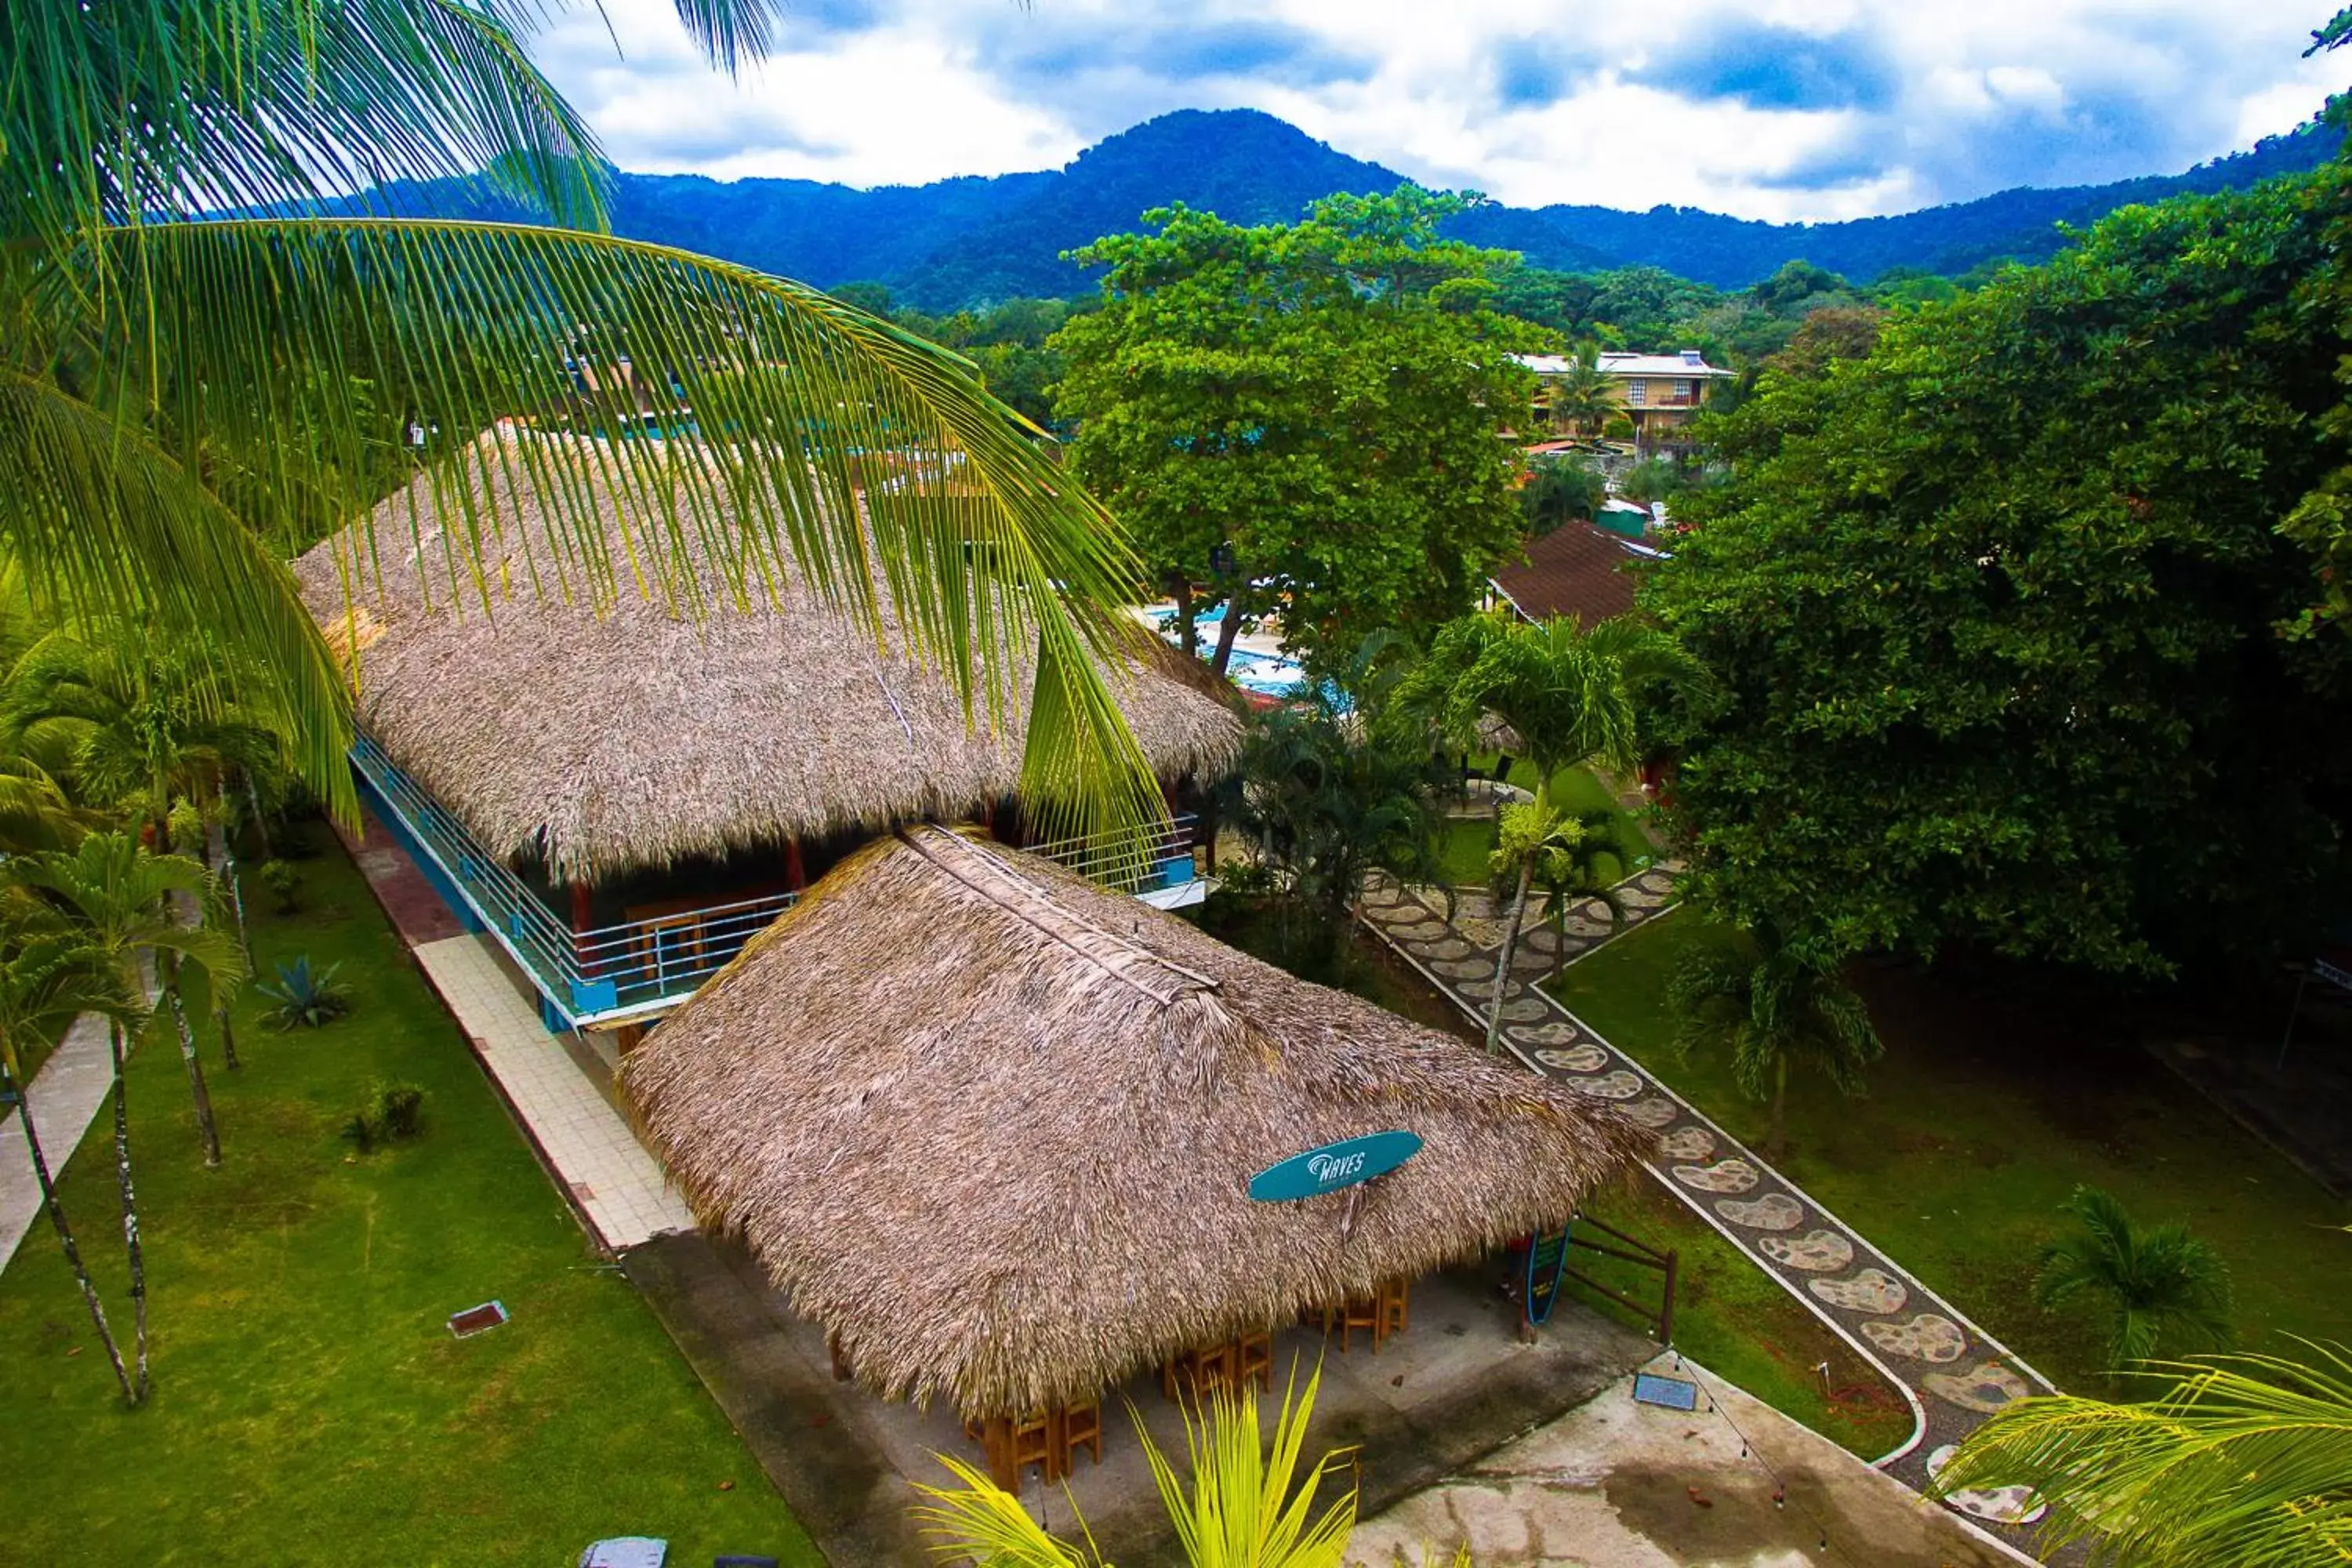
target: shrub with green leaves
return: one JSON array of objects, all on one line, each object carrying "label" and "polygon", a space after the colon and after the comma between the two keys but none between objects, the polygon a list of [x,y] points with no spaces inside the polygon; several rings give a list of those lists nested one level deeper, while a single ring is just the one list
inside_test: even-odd
[{"label": "shrub with green leaves", "polygon": [[363,1153],[386,1144],[410,1141],[421,1132],[425,1089],[412,1082],[372,1079],[361,1107],[347,1119],[341,1134]]},{"label": "shrub with green leaves", "polygon": [[258,879],[273,898],[277,913],[283,914],[293,913],[299,904],[301,888],[301,872],[290,862],[278,858],[270,858],[262,863],[257,872]]}]

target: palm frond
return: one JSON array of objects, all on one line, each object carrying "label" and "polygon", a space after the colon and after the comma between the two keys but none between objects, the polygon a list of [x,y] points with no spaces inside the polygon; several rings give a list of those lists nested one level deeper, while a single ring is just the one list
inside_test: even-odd
[{"label": "palm frond", "polygon": [[2177,1224],[2138,1230],[2118,1199],[2100,1188],[2078,1185],[2063,1206],[2074,1226],[2043,1246],[2033,1289],[2035,1302],[2046,1310],[2059,1309],[2085,1295],[2101,1298],[2109,1315],[2109,1365],[2126,1369],[2150,1356],[2166,1332],[2186,1332],[2210,1345],[2226,1344],[2231,1337],[2230,1279],[2226,1266],[2213,1248]]},{"label": "palm frond", "polygon": [[[1033,428],[983,391],[968,363],[810,289],[672,249],[576,232],[502,225],[355,220],[242,220],[153,229],[117,259],[137,284],[127,308],[83,324],[93,361],[148,367],[144,386],[167,430],[202,433],[204,452],[248,474],[239,509],[286,548],[303,542],[320,484],[382,474],[384,452],[410,418],[440,425],[459,452],[426,469],[446,527],[411,539],[460,602],[488,612],[509,588],[485,563],[511,553],[515,577],[533,590],[608,604],[625,592],[656,595],[698,611],[756,609],[788,558],[827,599],[878,635],[882,587],[896,604],[915,653],[953,673],[973,711],[1001,703],[1016,637],[1038,647],[1025,786],[1055,834],[1130,829],[1162,815],[1157,787],[1103,680],[1129,634],[1103,610],[1131,596],[1140,568],[1105,513],[1054,467]],[[541,429],[594,436],[595,486],[550,443],[526,439],[477,447],[473,430],[519,414]],[[501,515],[464,470],[480,451],[539,504],[537,521]],[[357,381],[378,389],[375,422],[313,389]],[[715,564],[732,603],[705,605],[692,564]],[[613,502],[625,517],[617,552],[606,537]],[[336,510],[345,512],[378,499],[353,488]],[[354,589],[374,563],[349,562]]]},{"label": "palm frond", "polygon": [[265,695],[291,741],[289,762],[320,795],[346,815],[355,809],[345,755],[350,743],[349,694],[317,628],[296,597],[291,575],[204,486],[142,434],[44,380],[0,368],[0,548],[26,567],[37,594],[89,629],[100,619],[145,626],[191,649],[226,648],[272,676]]},{"label": "palm frond", "polygon": [[2044,1545],[2086,1544],[2093,1563],[2143,1568],[2202,1568],[2221,1563],[2250,1568],[2309,1568],[2352,1559],[2352,1367],[2340,1348],[2312,1345],[2307,1363],[2252,1354],[2163,1365],[2182,1381],[2164,1396],[2146,1404],[2117,1404],[2071,1396],[2028,1399],[2000,1412],[1969,1437],[1934,1481],[1938,1495],[1981,1487],[2029,1486],[2051,1507]]},{"label": "palm frond", "polygon": [[992,1568],[1088,1568],[1095,1559],[1055,1537],[1030,1515],[1020,1499],[970,1465],[951,1456],[934,1455],[960,1483],[951,1489],[919,1483],[914,1489],[930,1500],[909,1510],[921,1534],[933,1542],[933,1554],[945,1561],[970,1561]]}]

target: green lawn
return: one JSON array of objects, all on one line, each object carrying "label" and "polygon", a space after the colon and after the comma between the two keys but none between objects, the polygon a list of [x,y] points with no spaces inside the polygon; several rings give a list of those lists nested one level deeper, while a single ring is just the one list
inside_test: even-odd
[{"label": "green lawn", "polygon": [[[2036,1249],[2061,1227],[2057,1206],[2078,1182],[2112,1190],[2141,1224],[2183,1221],[2223,1253],[2234,1275],[2241,1341],[2247,1349],[2294,1353],[2288,1334],[2342,1341],[2352,1333],[2346,1288],[2352,1276],[2352,1205],[2335,1199],[2135,1049],[2105,1046],[2036,1010],[1903,972],[1865,970],[1857,975],[1888,1049],[1863,1098],[1849,1100],[1814,1080],[1791,1083],[1788,1173],[1795,1181],[2063,1386],[2100,1392],[2099,1333],[2088,1315],[2042,1313],[2029,1300]],[[1727,936],[1685,914],[1643,926],[1563,972],[1552,989],[1581,1017],[1744,1140],[1762,1138],[1764,1110],[1738,1095],[1720,1060],[1674,1061],[1663,986],[1683,952]]]},{"label": "green lawn", "polygon": [[[1493,816],[1483,814],[1474,816],[1450,819],[1442,826],[1441,864],[1443,879],[1457,886],[1484,886],[1489,882],[1488,858],[1496,843]],[[1612,815],[1622,840],[1635,858],[1655,852],[1639,814],[1627,810],[1600,778],[1588,768],[1564,770],[1555,784],[1555,799],[1563,809],[1576,813],[1606,809]],[[1508,781],[1531,791],[1536,779],[1533,765],[1520,758],[1514,764]],[[1602,857],[1603,875],[1612,881],[1620,879],[1638,868],[1616,863],[1616,857]],[[1474,769],[1482,773],[1491,771],[1494,757],[1473,758]]]},{"label": "green lawn", "polygon": [[[280,1035],[260,1026],[251,997],[240,1007],[242,1073],[207,1059],[227,1156],[220,1171],[202,1170],[183,1071],[168,1045],[147,1044],[131,1064],[134,1144],[152,1293],[156,1391],[146,1408],[125,1413],[49,1230],[36,1229],[0,1279],[0,1382],[10,1402],[0,1433],[7,1562],[68,1564],[268,1563],[562,1564],[599,1536],[665,1535],[679,1564],[754,1551],[805,1565],[819,1560],[783,1504],[630,1286],[598,1261],[338,847],[306,864],[308,907],[286,920],[259,916],[253,933],[259,966],[302,951],[341,966],[357,1004],[350,1017],[320,1032]],[[102,1124],[68,1170],[63,1190],[116,1323],[128,1334],[130,1312]],[[336,1131],[376,1074],[425,1087],[427,1131],[414,1145],[355,1159]],[[513,1314],[509,1324],[460,1342],[443,1325],[448,1313],[495,1297]]]}]

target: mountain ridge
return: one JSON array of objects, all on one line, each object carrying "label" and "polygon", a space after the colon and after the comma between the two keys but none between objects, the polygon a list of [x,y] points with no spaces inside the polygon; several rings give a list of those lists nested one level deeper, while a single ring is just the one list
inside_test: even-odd
[{"label": "mountain ridge", "polygon": [[[1134,227],[1144,210],[1181,202],[1243,224],[1292,220],[1320,195],[1392,190],[1405,176],[1349,156],[1263,111],[1182,110],[1148,121],[1088,147],[1061,169],[866,188],[803,180],[616,173],[611,207],[615,233],[695,250],[824,288],[859,280],[883,281],[900,300],[937,312],[1024,295],[1070,297],[1090,288],[1087,274],[1059,258],[1102,235]],[[1664,205],[1645,212],[1560,204],[1532,210],[1487,202],[1457,218],[1454,230],[1465,240],[1522,251],[1530,264],[1566,271],[1651,265],[1717,288],[1742,288],[1799,258],[1864,282],[1897,266],[1953,275],[1996,258],[2042,259],[2066,243],[2057,223],[2084,224],[2120,205],[2313,169],[2336,153],[2341,133],[2311,125],[2177,174],[2143,176],[2097,186],[2015,189],[1911,213],[1822,224],[1780,225]],[[399,185],[339,205],[425,216],[521,219],[527,213],[464,182]]]}]

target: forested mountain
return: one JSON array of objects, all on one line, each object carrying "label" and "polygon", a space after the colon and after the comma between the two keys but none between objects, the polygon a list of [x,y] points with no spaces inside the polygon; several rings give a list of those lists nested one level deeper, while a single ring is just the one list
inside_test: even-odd
[{"label": "forested mountain", "polygon": [[[1018,296],[1070,296],[1087,288],[1085,277],[1057,257],[1102,235],[1133,226],[1142,211],[1180,201],[1244,224],[1294,219],[1313,198],[1334,192],[1386,192],[1403,176],[1338,152],[1276,118],[1252,110],[1181,110],[1146,122],[1087,150],[1062,170],[866,190],[807,181],[621,174],[616,179],[614,220],[620,234],[680,246],[828,288],[858,279],[887,282],[898,300],[937,312]],[[2121,205],[2232,186],[2315,166],[2335,152],[2338,133],[2315,128],[2178,174],[2053,191],[2026,188],[1905,215],[1823,225],[1773,225],[1664,205],[1643,213],[1559,205],[1534,211],[1488,205],[1456,220],[1462,237],[1524,252],[1531,264],[1566,272],[1644,264],[1727,289],[1753,283],[1799,257],[1863,282],[1897,266],[1956,276],[1990,258],[2046,257],[2063,243],[2057,222],[2085,223]],[[470,188],[446,183],[397,187],[380,199],[396,210],[469,216],[520,216]]]}]

